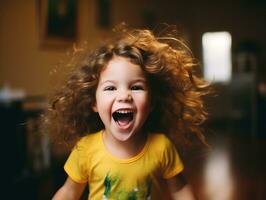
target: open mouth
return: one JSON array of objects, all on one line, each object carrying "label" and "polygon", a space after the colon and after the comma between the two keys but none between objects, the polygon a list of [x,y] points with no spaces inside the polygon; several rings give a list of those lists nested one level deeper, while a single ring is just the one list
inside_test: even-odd
[{"label": "open mouth", "polygon": [[116,122],[121,126],[125,126],[129,124],[133,119],[134,118],[134,114],[133,111],[127,110],[118,110],[120,111],[115,111],[112,115],[112,116],[115,121]]}]

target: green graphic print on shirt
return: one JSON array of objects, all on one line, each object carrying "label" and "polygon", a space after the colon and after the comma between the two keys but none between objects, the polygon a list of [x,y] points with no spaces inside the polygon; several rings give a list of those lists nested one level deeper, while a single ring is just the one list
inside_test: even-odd
[{"label": "green graphic print on shirt", "polygon": [[146,178],[146,180],[141,183],[138,183],[135,187],[130,190],[129,191],[123,188],[119,188],[116,192],[116,190],[114,191],[115,186],[119,183],[120,180],[119,176],[111,176],[109,172],[105,177],[104,182],[104,186],[105,188],[103,196],[103,200],[113,199],[118,200],[150,200],[151,198],[151,183],[150,178]]}]

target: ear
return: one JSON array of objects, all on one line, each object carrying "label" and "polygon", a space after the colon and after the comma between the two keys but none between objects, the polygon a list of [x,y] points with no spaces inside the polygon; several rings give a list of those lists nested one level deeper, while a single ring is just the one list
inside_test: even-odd
[{"label": "ear", "polygon": [[92,107],[92,109],[94,112],[98,112],[97,106],[96,102]]}]

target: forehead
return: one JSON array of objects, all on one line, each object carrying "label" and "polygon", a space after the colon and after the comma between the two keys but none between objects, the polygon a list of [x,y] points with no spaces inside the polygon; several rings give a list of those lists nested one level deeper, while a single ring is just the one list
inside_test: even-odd
[{"label": "forehead", "polygon": [[119,56],[115,56],[109,61],[107,65],[103,70],[100,75],[100,79],[133,79],[137,78],[146,79],[145,73],[140,66],[130,61],[130,59]]}]

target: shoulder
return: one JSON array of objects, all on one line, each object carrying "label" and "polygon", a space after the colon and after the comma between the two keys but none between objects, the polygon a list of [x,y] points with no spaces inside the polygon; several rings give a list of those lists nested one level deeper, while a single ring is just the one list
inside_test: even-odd
[{"label": "shoulder", "polygon": [[161,172],[162,172],[162,176],[167,179],[172,177],[179,173],[183,170],[184,167],[176,148],[173,142],[164,134],[160,134],[155,133],[157,134],[152,134],[150,135],[151,139],[151,148],[153,152],[155,152],[157,159],[159,160]]},{"label": "shoulder", "polygon": [[101,139],[101,131],[94,133],[90,133],[85,136],[84,136],[78,141],[76,145],[75,145],[73,150],[76,150],[86,152],[93,151],[93,149],[97,148],[98,145],[99,147],[99,143]]},{"label": "shoulder", "polygon": [[165,134],[161,133],[151,133],[149,136],[149,149],[154,152],[154,153],[160,157],[162,156],[162,157],[170,152],[172,152],[176,151],[176,147],[175,146],[172,142]]},{"label": "shoulder", "polygon": [[158,156],[160,155],[163,157],[171,156],[175,156],[179,157],[179,154],[174,143],[164,134],[160,133],[152,133],[154,134],[150,134],[149,138],[150,142],[150,149],[155,152]]},{"label": "shoulder", "polygon": [[156,145],[158,148],[163,149],[169,146],[173,145],[169,138],[164,134],[162,133],[151,133],[149,137],[150,137],[150,142],[152,145]]},{"label": "shoulder", "polygon": [[101,136],[102,131],[98,131],[100,132],[90,133],[89,133],[81,138],[78,142],[77,145],[85,144],[90,143],[93,141],[98,140],[102,137]]}]

